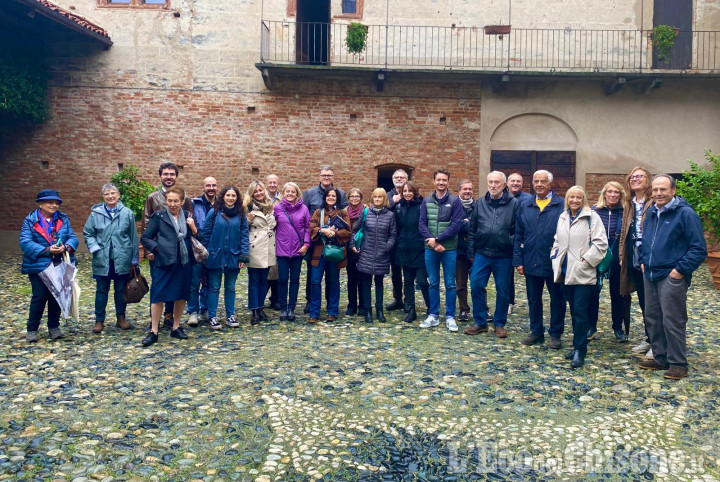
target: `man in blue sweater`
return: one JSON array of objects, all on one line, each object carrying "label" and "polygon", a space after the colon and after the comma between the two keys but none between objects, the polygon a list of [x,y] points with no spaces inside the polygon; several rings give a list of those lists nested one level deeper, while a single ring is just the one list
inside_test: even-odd
[{"label": "man in blue sweater", "polygon": [[641,268],[644,274],[645,300],[645,321],[655,359],[639,363],[640,368],[652,370],[665,370],[664,377],[668,379],[680,379],[688,375],[688,366],[686,354],[687,294],[692,274],[706,258],[707,250],[700,218],[685,200],[675,196],[676,186],[672,176],[660,173],[652,179],[652,195],[656,205],[648,209],[643,225],[643,239],[641,255]]},{"label": "man in blue sweater", "polygon": [[[190,292],[190,296],[187,305],[189,315],[188,326],[198,326],[201,321],[208,321],[207,306],[207,297],[208,291],[207,286],[200,286],[205,273],[205,268],[203,263],[195,263],[192,268],[192,274]],[[215,177],[206,177],[203,181],[203,194],[197,197],[192,199],[193,210],[196,226],[202,231],[206,217],[213,206],[218,189],[218,185]]]}]

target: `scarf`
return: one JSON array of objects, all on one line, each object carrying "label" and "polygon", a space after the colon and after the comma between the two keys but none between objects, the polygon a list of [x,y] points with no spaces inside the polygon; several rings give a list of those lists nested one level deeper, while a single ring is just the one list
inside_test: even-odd
[{"label": "scarf", "polygon": [[237,203],[231,208],[230,207],[223,205],[221,209],[223,215],[224,214],[229,218],[236,217],[239,213],[239,211]]},{"label": "scarf", "polygon": [[48,222],[42,213],[43,212],[38,208],[37,213],[39,223],[44,232],[47,233],[46,239],[52,244],[56,241],[58,213],[54,213],[52,218],[50,222]]},{"label": "scarf", "polygon": [[472,197],[466,200],[462,199],[462,198],[460,199],[462,204],[465,209],[469,209],[471,206],[473,202],[473,201]]},{"label": "scarf", "polygon": [[273,205],[272,201],[265,203],[261,203],[253,199],[249,207],[249,211],[259,211],[263,214],[266,215],[271,213],[273,209]]},{"label": "scarf", "polygon": [[353,221],[361,217],[364,207],[362,203],[359,203],[356,208],[351,205],[348,205],[347,210],[348,215],[351,221]]},{"label": "scarf", "polygon": [[181,208],[177,220],[175,218],[168,208],[166,206],[166,211],[173,221],[178,239],[179,246],[181,259],[181,264],[184,265],[188,263],[188,251],[186,245],[184,241],[187,235],[187,227],[185,215],[184,210]]}]

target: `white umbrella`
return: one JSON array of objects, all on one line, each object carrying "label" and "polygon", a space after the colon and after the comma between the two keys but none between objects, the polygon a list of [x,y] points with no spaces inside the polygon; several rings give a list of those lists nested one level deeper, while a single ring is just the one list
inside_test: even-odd
[{"label": "white umbrella", "polygon": [[39,277],[45,284],[57,302],[65,319],[72,317],[78,320],[79,316],[79,299],[80,289],[78,284],[75,279],[77,272],[77,268],[69,261],[69,256],[66,252],[61,263],[57,264],[51,263],[43,272],[39,273]]}]

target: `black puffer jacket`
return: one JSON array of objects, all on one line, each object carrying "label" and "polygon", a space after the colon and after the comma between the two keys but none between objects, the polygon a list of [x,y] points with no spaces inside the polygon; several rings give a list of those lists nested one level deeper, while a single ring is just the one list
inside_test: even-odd
[{"label": "black puffer jacket", "polygon": [[513,257],[513,250],[516,218],[520,202],[505,189],[501,196],[496,202],[492,202],[490,194],[486,193],[485,197],[478,200],[473,208],[468,235],[468,257],[474,257],[475,252],[493,258],[509,258]]},{"label": "black puffer jacket", "polygon": [[403,199],[396,205],[395,214],[398,230],[398,237],[396,245],[394,261],[396,265],[413,268],[421,268],[425,266],[425,242],[419,230],[420,207],[423,201],[423,197],[417,197],[410,201]]},{"label": "black puffer jacket", "polygon": [[392,250],[395,244],[397,235],[395,216],[389,209],[385,208],[378,210],[371,207],[368,211],[364,227],[364,237],[357,265],[358,271],[366,274],[377,275],[388,274],[390,271],[390,266]]}]

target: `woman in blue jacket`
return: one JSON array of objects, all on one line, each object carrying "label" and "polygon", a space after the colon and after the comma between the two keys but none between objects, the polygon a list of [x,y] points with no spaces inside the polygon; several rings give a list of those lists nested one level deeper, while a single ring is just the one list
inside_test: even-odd
[{"label": "woman in blue jacket", "polygon": [[124,287],[130,276],[132,266],[137,266],[139,261],[138,236],[133,212],[120,201],[120,194],[115,184],[106,184],[100,189],[104,202],[94,206],[83,230],[85,242],[93,257],[92,262],[93,276],[96,281],[94,334],[102,333],[106,316],[106,310],[111,282],[113,283],[116,320],[118,328],[125,330],[132,328],[125,318],[126,306],[124,294]]},{"label": "woman in blue jacket", "polygon": [[51,263],[58,264],[62,261],[62,254],[67,251],[70,255],[71,262],[75,262],[74,253],[78,245],[78,239],[72,229],[68,216],[58,210],[62,201],[57,191],[47,189],[41,191],[36,198],[38,208],[29,213],[23,223],[20,236],[20,246],[23,253],[22,274],[28,274],[32,289],[26,338],[28,342],[37,342],[38,338],[37,332],[47,302],[48,305],[48,320],[47,324],[51,339],[63,338],[63,334],[59,327],[60,307],[39,276]]},{"label": "woman in blue jacket", "polygon": [[188,338],[180,324],[180,320],[190,295],[190,287],[192,275],[192,266],[195,261],[190,240],[191,235],[197,235],[197,228],[189,212],[181,208],[186,195],[183,189],[174,185],[166,191],[166,208],[156,212],[152,216],[140,240],[147,251],[146,257],[153,265],[152,273],[153,277],[150,293],[151,309],[151,330],[142,341],[143,346],[147,347],[157,342],[160,319],[163,313],[165,302],[173,302],[174,320],[171,333],[171,338],[184,339]]},{"label": "woman in blue jacket", "polygon": [[208,309],[210,328],[217,331],[222,328],[217,316],[220,285],[224,274],[224,297],[225,303],[226,325],[235,328],[240,326],[235,316],[235,286],[240,269],[244,268],[249,259],[249,240],[248,221],[240,200],[240,193],[237,187],[229,186],[222,189],[216,200],[214,208],[207,216],[202,232],[202,239],[209,252],[209,256],[205,263],[209,278]]}]

